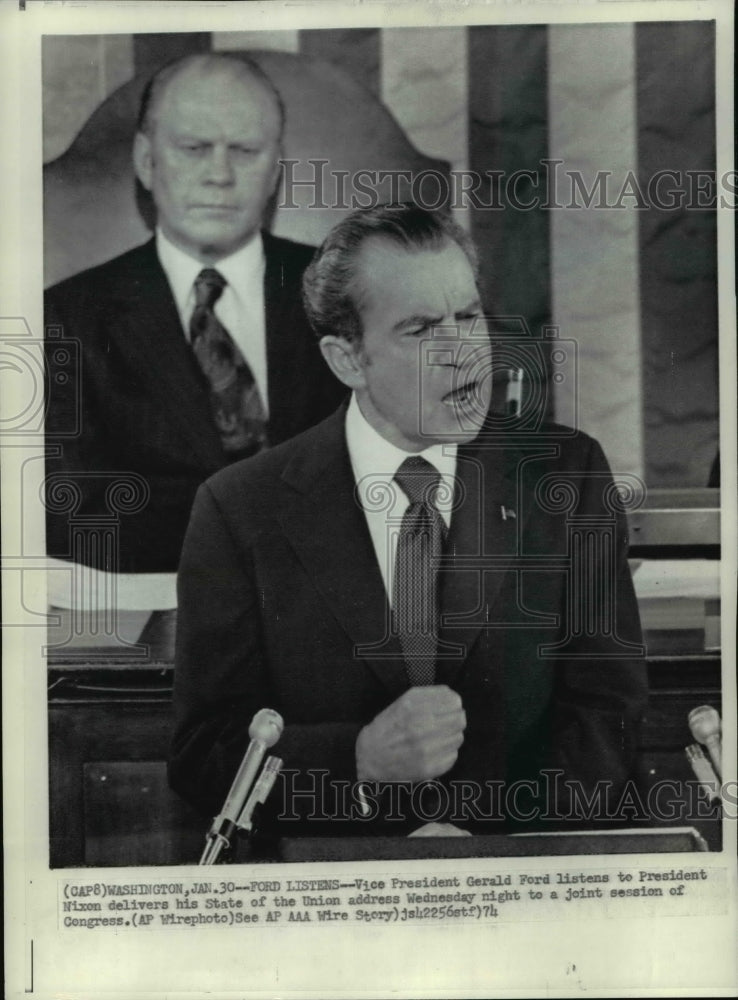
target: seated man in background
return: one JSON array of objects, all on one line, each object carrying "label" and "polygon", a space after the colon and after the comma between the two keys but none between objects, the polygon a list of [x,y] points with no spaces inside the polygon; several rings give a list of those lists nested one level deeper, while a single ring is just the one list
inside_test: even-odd
[{"label": "seated man in background", "polygon": [[[120,517],[120,550],[95,568],[130,572],[175,571],[194,494],[201,481],[228,463],[290,438],[332,412],[346,391],[322,361],[301,304],[300,281],[314,249],[261,232],[265,212],[277,186],[284,111],[279,95],[257,64],[221,53],[187,56],[160,69],[144,91],[133,149],[136,176],[153,199],[157,217],[156,236],[146,244],[60,283],[46,293],[45,322],[51,359],[61,344],[58,335],[79,341],[79,381],[51,379],[46,425],[47,441],[62,451],[47,462],[47,550],[50,555],[85,560],[89,555],[70,552],[68,510],[58,508],[54,496],[70,481],[82,496],[75,516],[109,521],[106,492],[115,478],[133,473],[141,494]],[[78,424],[78,435],[67,439],[63,431]]]},{"label": "seated man in background", "polygon": [[[525,821],[544,810],[566,819],[567,781],[588,793],[603,779],[608,803],[617,799],[632,769],[646,690],[637,607],[628,568],[623,514],[606,506],[612,482],[602,451],[593,439],[560,426],[513,441],[490,424],[491,346],[475,280],[475,254],[467,236],[444,215],[401,204],[354,213],[332,230],[304,277],[306,307],[328,367],[352,393],[350,401],[321,424],[277,448],[217,473],[198,492],[184,545],[179,577],[179,624],[175,678],[175,734],[169,779],[176,790],[211,816],[218,811],[248,742],[248,726],[255,711],[267,705],[282,714],[286,727],[275,751],[286,768],[269,802],[282,834],[406,832],[429,818],[489,829]],[[569,524],[581,518],[595,544],[580,550],[570,544]],[[545,768],[560,772],[559,792],[545,782]],[[432,782],[422,809],[411,791]],[[599,595],[607,596],[597,621],[590,620]]]}]

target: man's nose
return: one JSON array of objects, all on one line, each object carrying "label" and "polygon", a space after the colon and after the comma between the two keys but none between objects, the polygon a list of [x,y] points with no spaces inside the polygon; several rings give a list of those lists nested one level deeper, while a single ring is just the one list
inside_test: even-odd
[{"label": "man's nose", "polygon": [[222,185],[232,184],[234,180],[234,173],[231,155],[226,145],[215,144],[212,148],[210,155],[206,160],[205,181],[210,183]]},{"label": "man's nose", "polygon": [[461,343],[457,352],[455,364],[457,371],[463,373],[463,378],[474,378],[481,379],[486,377],[490,366],[491,350],[489,342],[486,338],[477,337],[471,340],[466,339]]}]

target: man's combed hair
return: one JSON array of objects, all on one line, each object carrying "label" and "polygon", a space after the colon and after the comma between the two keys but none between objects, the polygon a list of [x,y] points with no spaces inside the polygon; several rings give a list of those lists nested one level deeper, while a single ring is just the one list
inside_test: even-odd
[{"label": "man's combed hair", "polygon": [[224,69],[230,69],[235,75],[257,80],[272,94],[278,109],[282,132],[284,128],[285,108],[281,95],[270,78],[255,61],[246,56],[222,53],[211,52],[193,54],[172,60],[157,70],[145,86],[141,97],[137,122],[137,130],[147,135],[151,134],[156,116],[156,112],[169,82],[189,69],[196,68],[205,73],[220,72]]},{"label": "man's combed hair", "polygon": [[439,210],[430,211],[410,202],[382,205],[353,213],[340,222],[329,234],[306,271],[303,280],[303,298],[308,319],[318,339],[328,335],[338,336],[348,341],[361,340],[362,327],[357,302],[361,289],[357,286],[356,263],[363,244],[370,238],[380,239],[411,251],[440,250],[451,241],[459,246],[466,255],[475,274],[477,270],[476,250],[469,236],[447,213]]}]

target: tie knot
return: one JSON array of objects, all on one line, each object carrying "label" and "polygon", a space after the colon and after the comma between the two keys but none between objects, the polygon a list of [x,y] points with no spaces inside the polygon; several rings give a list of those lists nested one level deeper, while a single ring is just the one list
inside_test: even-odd
[{"label": "tie knot", "polygon": [[216,269],[210,268],[205,268],[198,274],[194,284],[196,301],[196,305],[200,307],[212,308],[220,297],[227,283],[224,277]]},{"label": "tie knot", "polygon": [[441,475],[437,468],[420,456],[413,456],[404,460],[395,475],[395,479],[411,502],[428,506],[434,506],[435,494],[441,480]]}]

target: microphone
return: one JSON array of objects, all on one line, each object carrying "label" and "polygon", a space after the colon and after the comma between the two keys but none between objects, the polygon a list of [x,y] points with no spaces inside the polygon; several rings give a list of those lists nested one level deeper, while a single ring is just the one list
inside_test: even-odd
[{"label": "microphone", "polygon": [[691,744],[685,748],[685,753],[694,773],[707,797],[711,801],[722,801],[718,788],[718,780],[714,770],[704,753],[702,747],[698,744]]},{"label": "microphone", "polygon": [[705,705],[694,708],[689,714],[688,722],[692,736],[699,743],[707,747],[712,763],[718,778],[722,778],[721,721],[717,710],[710,706]]},{"label": "microphone", "polygon": [[282,734],[284,724],[282,718],[276,711],[266,708],[256,712],[249,727],[250,742],[220,813],[215,817],[208,833],[206,845],[199,865],[214,863],[222,848],[230,845],[230,841],[238,826],[238,819],[242,811],[266,751],[276,743]]},{"label": "microphone", "polygon": [[283,764],[282,759],[274,756],[269,756],[266,761],[264,767],[249,796],[237,821],[238,828],[245,831],[250,832],[253,826],[253,813],[256,806],[265,802],[274,784]]}]

